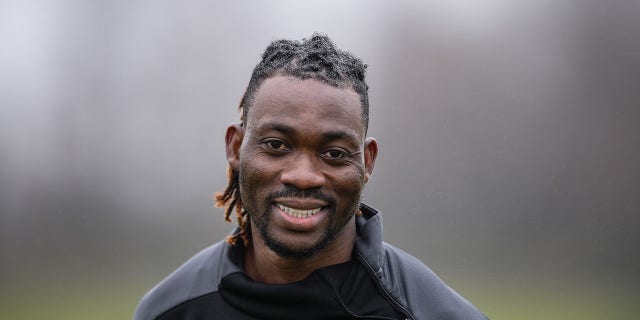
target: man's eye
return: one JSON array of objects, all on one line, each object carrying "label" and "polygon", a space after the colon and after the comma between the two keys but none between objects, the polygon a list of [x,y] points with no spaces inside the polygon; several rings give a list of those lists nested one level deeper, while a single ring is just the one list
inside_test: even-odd
[{"label": "man's eye", "polygon": [[339,160],[346,159],[349,155],[347,152],[340,150],[333,149],[331,150],[326,151],[320,155],[323,156],[321,157],[331,160]]},{"label": "man's eye", "polygon": [[278,151],[288,151],[289,149],[287,145],[281,141],[277,140],[268,140],[263,143],[271,149]]}]

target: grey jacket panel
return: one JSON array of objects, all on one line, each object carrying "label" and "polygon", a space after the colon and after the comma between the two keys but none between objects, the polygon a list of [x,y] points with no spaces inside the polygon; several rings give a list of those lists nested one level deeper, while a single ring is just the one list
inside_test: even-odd
[{"label": "grey jacket panel", "polygon": [[383,276],[380,281],[391,296],[397,298],[399,303],[407,308],[415,319],[478,320],[487,318],[469,302],[449,287],[434,273],[418,259],[399,249],[385,243],[386,260],[383,269]]},{"label": "grey jacket panel", "polygon": [[425,319],[460,320],[488,319],[469,302],[446,285],[438,276],[419,260],[406,252],[382,241],[382,217],[376,209],[363,204],[361,209],[365,217],[358,217],[357,222],[360,237],[356,245],[359,256],[365,266],[369,268],[387,294],[395,301],[398,306],[417,320]]},{"label": "grey jacket panel", "polygon": [[203,250],[191,258],[146,294],[140,302],[134,315],[134,320],[153,320],[168,310],[184,302],[218,290],[218,285],[223,277],[234,272],[242,271],[236,264],[232,263],[230,248],[226,242],[222,241]]},{"label": "grey jacket panel", "polygon": [[[382,241],[382,219],[378,211],[364,204],[360,207],[364,214],[356,219],[358,234],[355,250],[358,260],[369,270],[379,286],[395,305],[413,319],[418,320],[479,320],[487,318],[466,300],[451,289],[425,265],[417,259],[405,252]],[[233,272],[241,272],[241,260],[234,263],[231,248],[226,242],[222,241],[198,253],[144,296],[134,316],[134,320],[152,320],[174,307],[199,296],[218,291],[218,285],[223,278]]]}]

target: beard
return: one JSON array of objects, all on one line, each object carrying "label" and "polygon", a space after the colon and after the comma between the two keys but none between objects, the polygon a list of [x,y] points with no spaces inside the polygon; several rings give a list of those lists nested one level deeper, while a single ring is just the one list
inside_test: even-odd
[{"label": "beard", "polygon": [[[322,193],[318,190],[313,189],[307,190],[301,190],[287,186],[284,190],[274,193],[267,197],[266,201],[267,205],[264,212],[256,218],[249,211],[249,214],[255,225],[266,246],[280,257],[301,260],[311,258],[317,254],[334,240],[337,235],[341,232],[353,216],[349,216],[342,221],[337,218],[341,215],[336,215],[336,199]],[[330,221],[329,225],[316,242],[306,247],[298,247],[279,240],[269,227],[271,218],[272,202],[274,198],[292,196],[304,198],[314,198],[322,200],[330,204],[326,207],[328,218]],[[359,197],[355,202],[346,209],[354,215],[360,204]]]},{"label": "beard", "polygon": [[335,237],[338,232],[332,232],[328,228],[324,233],[320,239],[314,244],[308,247],[298,248],[294,248],[288,244],[280,241],[273,235],[269,228],[269,215],[262,215],[255,223],[256,226],[267,247],[279,256],[283,258],[291,258],[299,260],[303,260],[314,256],[329,244]]}]

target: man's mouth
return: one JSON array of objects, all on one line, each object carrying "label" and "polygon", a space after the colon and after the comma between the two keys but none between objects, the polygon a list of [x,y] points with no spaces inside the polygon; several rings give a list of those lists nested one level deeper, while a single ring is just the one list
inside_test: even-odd
[{"label": "man's mouth", "polygon": [[298,218],[307,218],[316,214],[320,212],[323,208],[324,207],[320,207],[312,209],[307,209],[305,210],[301,209],[297,209],[285,206],[279,203],[276,203],[278,207],[279,208],[284,212],[289,215]]}]

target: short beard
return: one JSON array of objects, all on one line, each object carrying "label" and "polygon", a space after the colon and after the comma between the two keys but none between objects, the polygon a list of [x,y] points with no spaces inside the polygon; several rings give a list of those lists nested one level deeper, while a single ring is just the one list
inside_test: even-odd
[{"label": "short beard", "polygon": [[289,258],[298,260],[302,260],[310,258],[314,256],[327,246],[344,227],[346,224],[340,227],[339,230],[335,230],[329,229],[323,234],[321,239],[311,247],[303,248],[295,250],[284,243],[275,239],[268,228],[269,222],[269,214],[263,214],[255,223],[258,230],[267,247],[279,256],[283,258]]},{"label": "short beard", "polygon": [[[249,211],[249,215],[256,227],[266,246],[280,257],[301,260],[307,259],[316,255],[323,249],[328,246],[345,227],[351,219],[346,219],[343,224],[334,226],[331,223],[319,241],[309,247],[305,248],[294,249],[283,242],[276,239],[269,229],[270,209],[269,206],[264,213],[257,220]],[[331,211],[327,213],[331,221],[335,222],[337,204],[335,199],[321,192],[317,189],[303,190],[288,186],[283,189],[268,196],[267,203],[272,203],[275,198],[282,197],[287,197],[294,196],[302,198],[312,198],[319,199],[327,203]],[[358,201],[355,201],[349,210],[354,216],[360,205],[360,195],[358,195]]]}]

